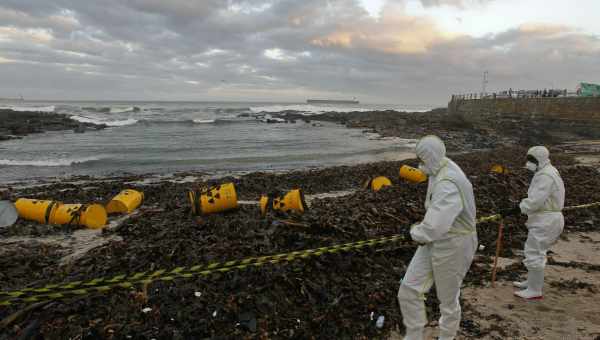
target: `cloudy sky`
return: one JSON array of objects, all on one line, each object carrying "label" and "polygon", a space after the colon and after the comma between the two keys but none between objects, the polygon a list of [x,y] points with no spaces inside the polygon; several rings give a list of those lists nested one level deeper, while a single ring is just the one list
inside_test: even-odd
[{"label": "cloudy sky", "polygon": [[441,104],[453,93],[481,91],[482,71],[489,71],[488,89],[523,88],[574,88],[579,81],[600,82],[600,0],[333,0],[88,0],[0,0],[0,97],[22,96],[31,99],[206,100],[254,100],[303,101],[307,98],[355,98],[372,103]]}]

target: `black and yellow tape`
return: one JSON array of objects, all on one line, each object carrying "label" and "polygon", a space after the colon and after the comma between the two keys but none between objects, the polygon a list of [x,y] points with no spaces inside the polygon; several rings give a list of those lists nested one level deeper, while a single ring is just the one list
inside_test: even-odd
[{"label": "black and yellow tape", "polygon": [[572,206],[564,207],[563,210],[564,211],[578,210],[591,208],[596,207],[600,207],[600,202],[595,202],[593,203],[585,204]]},{"label": "black and yellow tape", "polygon": [[[180,278],[190,278],[198,276],[208,276],[212,274],[244,269],[251,267],[258,267],[270,264],[288,263],[296,260],[347,251],[355,250],[387,244],[404,240],[402,235],[391,236],[318,248],[266,256],[249,258],[245,259],[187,267],[178,267],[171,270],[158,270],[151,273],[137,273],[130,276],[119,275],[109,279],[99,278],[86,282],[76,281],[61,285],[49,285],[40,289],[18,290],[2,293],[9,297],[0,302],[0,306],[7,306],[17,304],[54,300],[87,295],[99,292],[106,292],[116,288],[130,288],[137,284],[146,284],[155,281],[170,281]],[[27,295],[33,291],[34,295]]]},{"label": "black and yellow tape", "polygon": [[[95,293],[104,293],[116,288],[130,288],[137,284],[145,284],[157,281],[170,281],[180,278],[190,278],[226,272],[271,264],[284,264],[296,260],[336,253],[362,249],[368,247],[373,247],[406,240],[403,235],[393,235],[391,236],[341,244],[325,247],[257,257],[213,263],[205,265],[197,265],[186,267],[177,267],[170,270],[162,269],[151,272],[141,272],[130,274],[121,274],[108,278],[101,277],[86,281],[74,281],[57,284],[50,284],[40,288],[25,288],[17,290],[0,292],[0,297],[6,297],[0,302],[0,306],[8,306],[18,304],[62,299],[87,295]],[[499,213],[476,220],[478,224],[483,223],[499,221],[503,218]],[[600,206],[600,202],[568,207],[563,210],[570,210],[583,209]]]},{"label": "black and yellow tape", "polygon": [[[63,291],[74,290],[117,284],[124,282],[142,280],[148,278],[153,278],[171,272],[166,270],[159,270],[152,272],[142,272],[134,273],[129,275],[121,274],[111,277],[103,277],[97,278],[87,281],[73,281],[62,284],[51,284],[38,288],[27,288],[11,291],[4,291],[0,292],[0,297],[4,296],[15,298],[36,294],[46,294],[59,293]],[[323,254],[339,248],[358,246],[363,244],[372,246],[385,239],[399,240],[402,236],[398,235],[394,235],[386,238],[366,240],[327,247],[292,252],[274,255],[247,258],[245,259],[211,263],[207,265],[198,265],[187,267],[178,267],[172,270],[178,273],[197,272],[201,270],[205,271],[220,268],[234,267],[240,265],[247,265],[266,262],[292,256],[297,256],[308,253]],[[499,214],[478,219],[477,223],[491,222],[499,220],[503,217]]]}]

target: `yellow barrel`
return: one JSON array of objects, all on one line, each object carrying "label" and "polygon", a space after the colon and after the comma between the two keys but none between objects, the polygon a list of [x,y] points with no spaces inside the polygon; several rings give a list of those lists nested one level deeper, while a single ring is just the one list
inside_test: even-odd
[{"label": "yellow barrel", "polygon": [[298,213],[302,213],[308,208],[305,202],[303,194],[300,189],[295,189],[287,192],[285,195],[281,196],[270,197],[263,195],[259,202],[262,216],[266,215],[267,211],[271,209],[275,211],[288,212],[292,211]]},{"label": "yellow barrel", "polygon": [[48,200],[40,200],[34,199],[20,198],[15,202],[15,206],[17,210],[20,217],[27,220],[32,220],[41,223],[45,224],[49,223],[51,217],[59,204],[59,202]]},{"label": "yellow barrel", "polygon": [[382,187],[387,186],[392,186],[392,183],[387,177],[381,176],[375,178],[370,181],[370,188],[375,192],[379,191]]},{"label": "yellow barrel", "polygon": [[504,166],[497,164],[493,164],[490,170],[490,171],[494,173],[501,174],[507,174],[508,172],[508,171]]},{"label": "yellow barrel", "polygon": [[188,191],[188,197],[192,207],[192,211],[194,215],[202,214],[206,215],[208,214],[217,213],[237,208],[238,204],[236,191],[233,183],[228,183],[209,188],[196,191]]},{"label": "yellow barrel", "polygon": [[51,224],[66,224],[83,225],[91,229],[99,229],[104,227],[107,222],[107,214],[105,209],[102,205],[96,204],[87,205],[77,204],[60,204],[51,216],[50,221]]},{"label": "yellow barrel", "polygon": [[106,210],[108,214],[117,213],[130,213],[140,206],[144,198],[144,193],[131,189],[127,189],[122,191],[109,202],[106,206]]},{"label": "yellow barrel", "polygon": [[427,175],[419,169],[411,167],[407,165],[403,165],[400,169],[399,174],[400,177],[408,181],[415,183],[419,183],[423,182],[427,180]]}]

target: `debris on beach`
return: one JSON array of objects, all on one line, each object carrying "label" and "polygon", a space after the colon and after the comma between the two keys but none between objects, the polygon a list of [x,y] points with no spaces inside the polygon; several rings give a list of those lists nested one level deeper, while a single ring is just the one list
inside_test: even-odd
[{"label": "debris on beach", "polygon": [[[100,234],[120,236],[92,249],[64,265],[59,260],[68,248],[36,242],[44,235],[70,235],[78,227],[60,228],[22,220],[0,232],[0,237],[20,237],[22,241],[2,245],[0,252],[0,283],[4,290],[43,286],[50,283],[79,281],[122,274],[198,265],[282,253],[399,234],[423,217],[426,185],[406,182],[397,176],[402,164],[416,166],[415,160],[400,162],[387,162],[276,174],[255,173],[236,178],[227,178],[196,184],[208,187],[231,180],[240,196],[256,204],[239,204],[237,209],[196,219],[192,217],[187,194],[190,183],[160,182],[129,187],[145,192],[144,204],[135,214]],[[398,242],[347,253],[328,254],[276,264],[268,264],[186,279],[163,281],[55,302],[34,310],[14,324],[21,330],[35,323],[37,332],[49,338],[63,338],[95,333],[102,337],[124,337],[135,333],[149,338],[172,337],[289,337],[308,338],[315,334],[328,338],[372,337],[403,328],[395,296],[399,283],[416,247],[411,242]],[[455,155],[453,159],[462,166],[474,185],[479,216],[486,216],[517,202],[525,195],[530,175],[522,167],[523,148],[505,148],[496,150]],[[64,190],[79,188],[67,182],[14,190],[14,197],[46,198],[63,201],[92,201],[105,202],[119,193],[128,179],[99,182],[90,190]],[[600,193],[588,189],[600,185],[596,170],[578,166],[570,156],[557,155],[553,160],[570,189],[567,193],[567,205],[600,201]],[[346,195],[314,198],[304,213],[260,216],[259,197],[273,188],[289,188],[300,187],[306,196],[350,189]],[[513,257],[512,250],[522,249],[527,233],[524,227],[525,217],[508,218],[502,257]],[[464,284],[479,286],[489,283],[490,265],[495,248],[488,246],[480,249],[478,259],[467,276]],[[566,213],[566,231],[593,230],[600,220],[598,208]],[[497,225],[491,222],[477,226],[481,245],[495,245]],[[376,192],[361,188],[362,183],[375,176],[387,176],[392,183]],[[517,263],[498,272],[498,279],[507,280],[526,272],[521,264]],[[425,303],[431,319],[439,315],[433,289]],[[490,167],[498,161],[510,170],[509,174],[491,172]],[[476,334],[483,332],[475,321],[466,319],[468,332]],[[19,305],[0,308],[0,319],[19,310]]]}]

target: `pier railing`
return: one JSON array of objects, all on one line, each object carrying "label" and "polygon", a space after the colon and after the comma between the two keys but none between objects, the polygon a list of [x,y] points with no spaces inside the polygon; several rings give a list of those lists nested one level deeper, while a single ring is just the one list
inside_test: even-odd
[{"label": "pier railing", "polygon": [[452,101],[465,100],[489,99],[512,98],[546,98],[569,97],[579,97],[579,92],[571,92],[565,89],[552,89],[546,90],[511,90],[496,92],[486,92],[458,94],[453,94],[451,98]]}]

